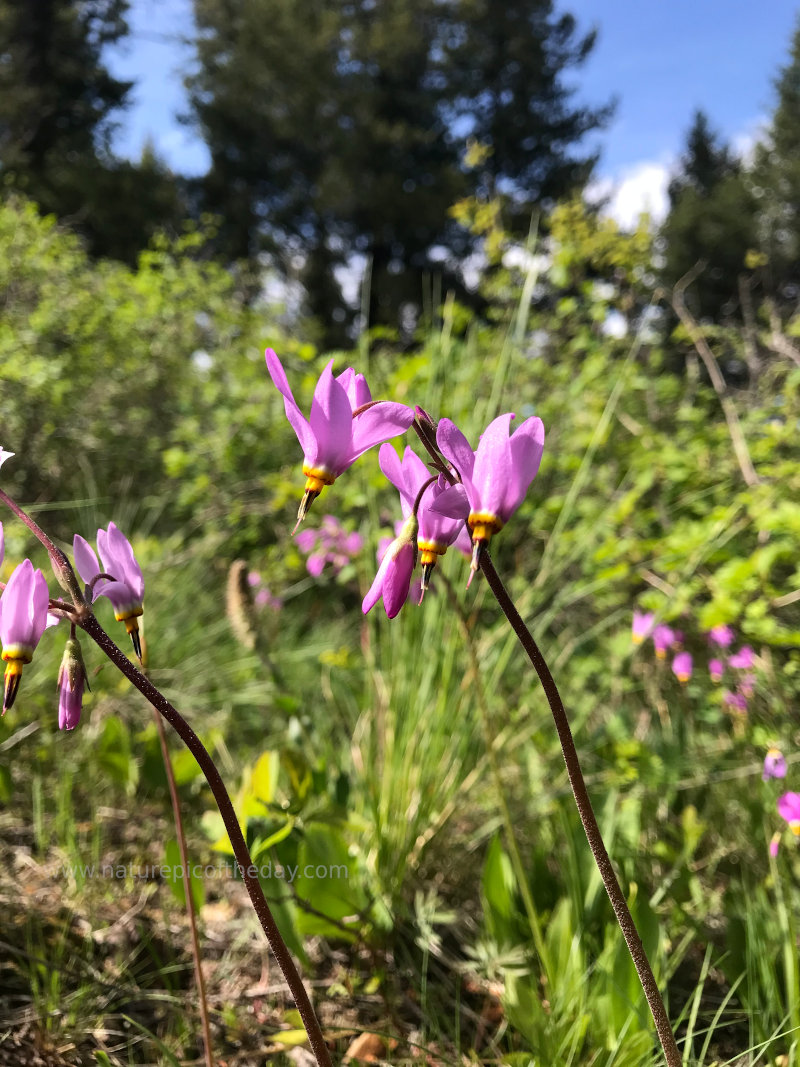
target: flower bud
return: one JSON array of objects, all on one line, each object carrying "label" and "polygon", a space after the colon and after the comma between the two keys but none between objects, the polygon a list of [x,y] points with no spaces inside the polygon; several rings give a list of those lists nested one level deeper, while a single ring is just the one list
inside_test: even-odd
[{"label": "flower bud", "polygon": [[60,730],[72,730],[77,726],[81,715],[84,687],[89,688],[85,667],[79,642],[74,636],[67,640],[58,675],[59,697],[59,710],[58,725]]}]

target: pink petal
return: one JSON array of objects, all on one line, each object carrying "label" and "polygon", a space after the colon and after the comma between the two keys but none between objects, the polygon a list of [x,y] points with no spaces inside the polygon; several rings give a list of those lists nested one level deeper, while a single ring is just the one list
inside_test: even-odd
[{"label": "pink petal", "polygon": [[406,431],[411,425],[414,419],[413,410],[405,405],[396,402],[382,401],[368,409],[353,420],[352,441],[352,460],[356,459],[375,445],[393,438]]},{"label": "pink petal", "polygon": [[271,349],[267,349],[265,355],[267,368],[273,382],[284,397],[284,405],[286,416],[295,432],[305,457],[309,462],[313,463],[316,446],[316,440],[308,422],[295,401],[284,370],[275,352]]},{"label": "pink petal", "polygon": [[522,502],[539,469],[543,453],[545,437],[544,425],[539,417],[531,417],[521,424],[510,437],[510,444],[512,459],[512,476],[507,488],[503,505],[505,519],[515,512]]},{"label": "pink petal", "polygon": [[800,820],[800,793],[794,792],[787,792],[778,798],[777,805],[779,814],[788,822]]},{"label": "pink petal", "polygon": [[446,517],[466,521],[470,511],[470,506],[464,485],[458,484],[442,491],[428,506],[429,511]]},{"label": "pink petal", "polygon": [[315,388],[310,417],[310,426],[316,440],[316,452],[312,465],[326,468],[334,476],[341,474],[351,461],[353,430],[352,410],[346,391],[333,377],[331,360],[322,372]]},{"label": "pink petal", "polygon": [[510,421],[515,417],[510,412],[493,419],[481,437],[476,454],[472,478],[474,494],[469,493],[471,510],[494,514],[504,521],[510,516],[505,511],[504,506],[507,490],[514,477],[514,464],[509,436]]},{"label": "pink petal", "polygon": [[443,417],[438,424],[436,439],[439,449],[442,453],[455,467],[465,483],[471,481],[475,460],[475,456],[465,436],[451,420]]},{"label": "pink petal", "polygon": [[[79,535],[75,535],[73,542],[73,551],[75,564],[79,574],[84,583],[88,584],[102,569],[94,551],[86,540]],[[96,586],[93,599],[98,595]]]}]

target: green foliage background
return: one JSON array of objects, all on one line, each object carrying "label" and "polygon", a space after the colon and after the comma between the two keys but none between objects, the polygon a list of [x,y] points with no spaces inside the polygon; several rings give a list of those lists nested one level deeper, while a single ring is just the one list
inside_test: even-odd
[{"label": "green foliage background", "polygon": [[[377,609],[364,620],[359,603],[374,575],[374,548],[400,514],[371,453],[314,504],[308,526],[329,511],[365,537],[365,551],[340,572],[312,581],[290,534],[302,481],[296,442],[262,361],[266,344],[278,350],[302,407],[328,357],[280,327],[280,309],[242,301],[236,276],[203,259],[202,233],[159,244],[133,268],[89,261],[76,241],[26,203],[12,199],[0,209],[0,423],[3,446],[18,453],[3,469],[3,486],[51,528],[65,546],[114,519],[132,539],[146,575],[145,629],[152,677],[215,751],[232,786],[255,856],[279,864],[344,863],[348,879],[308,878],[277,903],[279,919],[293,949],[308,961],[310,935],[348,946],[365,946],[386,962],[371,971],[385,990],[412,989],[422,1005],[424,1037],[456,1055],[494,1055],[510,1062],[641,1064],[654,1055],[648,1019],[577,822],[545,700],[482,582],[465,592],[466,564],[450,552],[421,608],[410,603],[391,625]],[[682,331],[671,331],[653,293],[648,231],[626,236],[575,201],[551,218],[552,258],[539,277],[498,268],[491,280],[496,322],[479,321],[450,299],[434,309],[413,353],[398,354],[387,340],[364,337],[357,351],[334,356],[367,372],[373,391],[455,419],[472,441],[499,410],[541,415],[547,430],[545,460],[527,499],[497,541],[493,557],[559,680],[604,831],[692,1062],[711,1062],[753,1047],[752,1062],[795,1062],[800,1011],[796,952],[798,853],[790,834],[771,863],[766,842],[781,826],[774,799],[797,784],[800,482],[797,463],[800,369],[766,354],[749,387],[731,394],[759,482],[746,484],[720,403]],[[108,804],[168,810],[153,725],[138,698],[88,649],[93,688],[79,731],[57,737],[53,685],[60,653],[58,632],[49,631],[0,730],[2,798],[9,810],[32,816],[34,852],[76,860],[113,850],[96,812]],[[746,716],[732,715],[708,675],[708,628],[726,622],[758,653],[755,691]],[[648,609],[683,632],[696,672],[684,688],[647,645],[635,650],[629,636],[633,608]],[[192,761],[176,753],[175,764],[198,854],[225,856],[227,844]],[[501,990],[504,1023],[494,1032],[460,1021],[461,988],[467,978]],[[225,603],[228,569],[242,557],[283,601],[281,610]],[[763,754],[775,742],[790,758],[786,784],[760,781]],[[7,516],[4,574],[33,546]],[[170,841],[125,845],[140,863],[174,853]],[[707,341],[719,354],[744,347],[735,331],[708,328]],[[190,1037],[169,1015],[158,1036],[179,1055]],[[614,339],[606,329],[612,311],[627,323],[628,336]],[[70,890],[86,906],[98,887],[76,883]],[[51,1004],[39,986],[38,1009],[54,1025]]]}]

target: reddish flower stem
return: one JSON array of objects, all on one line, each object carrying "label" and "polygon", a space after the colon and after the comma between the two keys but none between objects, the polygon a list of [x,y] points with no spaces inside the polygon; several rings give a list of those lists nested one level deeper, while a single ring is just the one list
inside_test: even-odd
[{"label": "reddish flower stem", "polygon": [[650,1009],[668,1067],[682,1067],[682,1061],[661,995],[640,937],[613,868],[598,825],[584,779],[567,715],[556,684],[539,648],[516,608],[495,569],[485,545],[479,553],[479,565],[497,601],[528,656],[543,686],[554,720],[575,801],[587,839],[619,925],[627,945]]},{"label": "reddish flower stem", "polygon": [[92,613],[76,618],[77,623],[174,729],[197,761],[210,787],[226,828],[238,864],[239,870],[262,928],[292,994],[308,1035],[312,1050],[319,1067],[332,1067],[332,1062],[322,1031],[299,973],[285,944],[266,900],[230,798],[215,763],[197,735],[174,707],[133,664],[102,628]]}]

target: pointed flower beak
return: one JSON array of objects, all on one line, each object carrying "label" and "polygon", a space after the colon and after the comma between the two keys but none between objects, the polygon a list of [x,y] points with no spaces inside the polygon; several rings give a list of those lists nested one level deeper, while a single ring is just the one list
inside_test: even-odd
[{"label": "pointed flower beak", "polygon": [[25,559],[13,572],[0,599],[0,642],[2,646],[2,658],[6,663],[3,708],[3,713],[13,706],[19,686],[24,665],[30,662],[47,624],[47,612],[49,597],[46,579],[41,570],[35,569],[29,560]]},{"label": "pointed flower beak", "polygon": [[294,398],[283,367],[274,351],[268,348],[265,354],[268,373],[284,399],[285,413],[297,436],[304,455],[303,472],[306,477],[305,491],[298,511],[296,530],[325,486],[330,485],[367,450],[406,431],[414,420],[414,411],[405,405],[394,402],[373,402],[365,377],[348,368],[336,378],[333,374],[333,360],[328,363],[316,384],[309,419],[302,413]]}]

